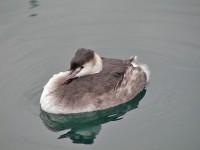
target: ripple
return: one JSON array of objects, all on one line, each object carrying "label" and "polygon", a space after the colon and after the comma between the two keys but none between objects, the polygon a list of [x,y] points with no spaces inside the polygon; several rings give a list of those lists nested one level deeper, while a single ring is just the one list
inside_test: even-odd
[{"label": "ripple", "polygon": [[[57,137],[63,138],[75,134],[74,130],[68,134],[64,131],[56,133],[49,132],[43,125],[39,117],[40,111],[39,101],[42,89],[52,75],[66,69],[76,49],[83,47],[95,49],[104,57],[128,58],[133,55],[137,54],[141,62],[147,63],[152,73],[151,82],[144,100],[140,102],[140,107],[133,112],[126,114],[127,118],[117,124],[110,124],[105,126],[104,132],[99,132],[99,125],[91,129],[91,131],[97,131],[98,139],[92,149],[124,149],[155,149],[155,143],[157,149],[198,149],[199,145],[197,139],[199,139],[199,112],[200,82],[199,78],[200,72],[200,42],[199,44],[200,34],[199,28],[200,5],[199,1],[178,0],[172,1],[115,1],[82,1],[78,2],[62,1],[43,1],[42,6],[38,1],[30,0],[24,3],[19,3],[9,0],[1,1],[0,27],[1,31],[0,39],[0,64],[1,72],[0,91],[1,99],[0,103],[1,119],[1,131],[0,144],[3,149],[25,149],[30,148],[46,149],[47,147],[57,149],[77,149],[71,143],[64,140],[55,141]],[[31,14],[40,14],[35,17],[27,17]],[[111,115],[110,118],[118,116]],[[83,149],[89,149],[84,147],[80,147]],[[78,133],[83,134],[82,130]]]},{"label": "ripple", "polygon": [[131,110],[136,109],[138,106],[139,102],[144,96],[147,90],[143,90],[142,92],[138,94],[135,98],[128,102],[108,109],[98,111],[82,113],[72,114],[61,115],[51,114],[45,112],[41,110],[41,112],[40,116],[43,121],[44,125],[50,130],[54,132],[62,131],[67,129],[71,129],[68,132],[59,136],[58,139],[69,138],[75,143],[89,144],[93,144],[94,140],[99,133],[102,127],[101,128],[102,125],[111,121],[116,121],[121,120],[123,115],[124,115]]}]

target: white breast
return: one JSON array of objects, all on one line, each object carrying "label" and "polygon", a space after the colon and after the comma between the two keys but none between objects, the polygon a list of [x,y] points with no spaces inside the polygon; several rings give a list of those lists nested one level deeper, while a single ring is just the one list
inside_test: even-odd
[{"label": "white breast", "polygon": [[[53,75],[53,76],[44,87],[43,92],[40,99],[40,102],[42,110],[47,111],[45,112],[49,112],[60,111],[58,110],[62,108],[58,108],[60,107],[55,105],[56,99],[56,98],[53,93],[65,80],[66,77],[69,73],[69,71],[65,71],[67,72],[61,72],[57,74]],[[51,110],[54,109],[56,110]]]}]

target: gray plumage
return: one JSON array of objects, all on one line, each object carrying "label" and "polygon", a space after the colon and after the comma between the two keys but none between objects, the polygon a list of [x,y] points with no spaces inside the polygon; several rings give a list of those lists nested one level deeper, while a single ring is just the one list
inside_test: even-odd
[{"label": "gray plumage", "polygon": [[[44,110],[51,113],[76,113],[88,111],[94,111],[104,109],[115,106],[128,101],[135,97],[138,93],[144,89],[148,81],[148,74],[145,69],[148,68],[144,65],[141,65],[137,63],[135,59],[124,60],[108,58],[103,58],[102,56],[101,61],[102,59],[103,68],[99,73],[91,74],[80,77],[73,78],[66,82],[64,77],[59,78],[57,81],[55,79],[55,87],[45,96],[49,96],[48,100],[52,98],[51,105],[47,108]],[[74,70],[78,67],[88,62],[93,57],[91,52],[87,55],[87,52],[83,50],[87,56],[89,56],[85,59],[84,55],[81,55],[81,50],[79,50],[78,54],[72,59],[70,69]],[[57,112],[50,110],[54,105]],[[79,60],[80,57],[83,58]],[[40,99],[44,99],[44,97]]]}]

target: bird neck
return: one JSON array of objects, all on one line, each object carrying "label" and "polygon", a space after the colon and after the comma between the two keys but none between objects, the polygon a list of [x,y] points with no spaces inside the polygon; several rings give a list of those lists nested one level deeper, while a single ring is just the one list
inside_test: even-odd
[{"label": "bird neck", "polygon": [[91,74],[99,73],[103,68],[103,63],[101,58],[95,51],[94,54],[94,66],[92,70]]}]

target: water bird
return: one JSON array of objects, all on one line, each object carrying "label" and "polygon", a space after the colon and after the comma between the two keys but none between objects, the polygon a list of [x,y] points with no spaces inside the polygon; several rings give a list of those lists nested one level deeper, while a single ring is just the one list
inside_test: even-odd
[{"label": "water bird", "polygon": [[137,60],[137,56],[131,58],[126,60],[117,59],[113,58],[106,58],[102,57],[96,52],[90,49],[80,48],[75,54],[70,63],[70,69],[64,72],[59,73],[54,75],[53,76],[44,87],[40,100],[41,108],[44,112],[55,114],[67,114],[89,112],[107,109],[127,102],[129,101],[139,94],[146,86],[149,82],[150,73],[148,67],[144,64],[140,64]]}]

